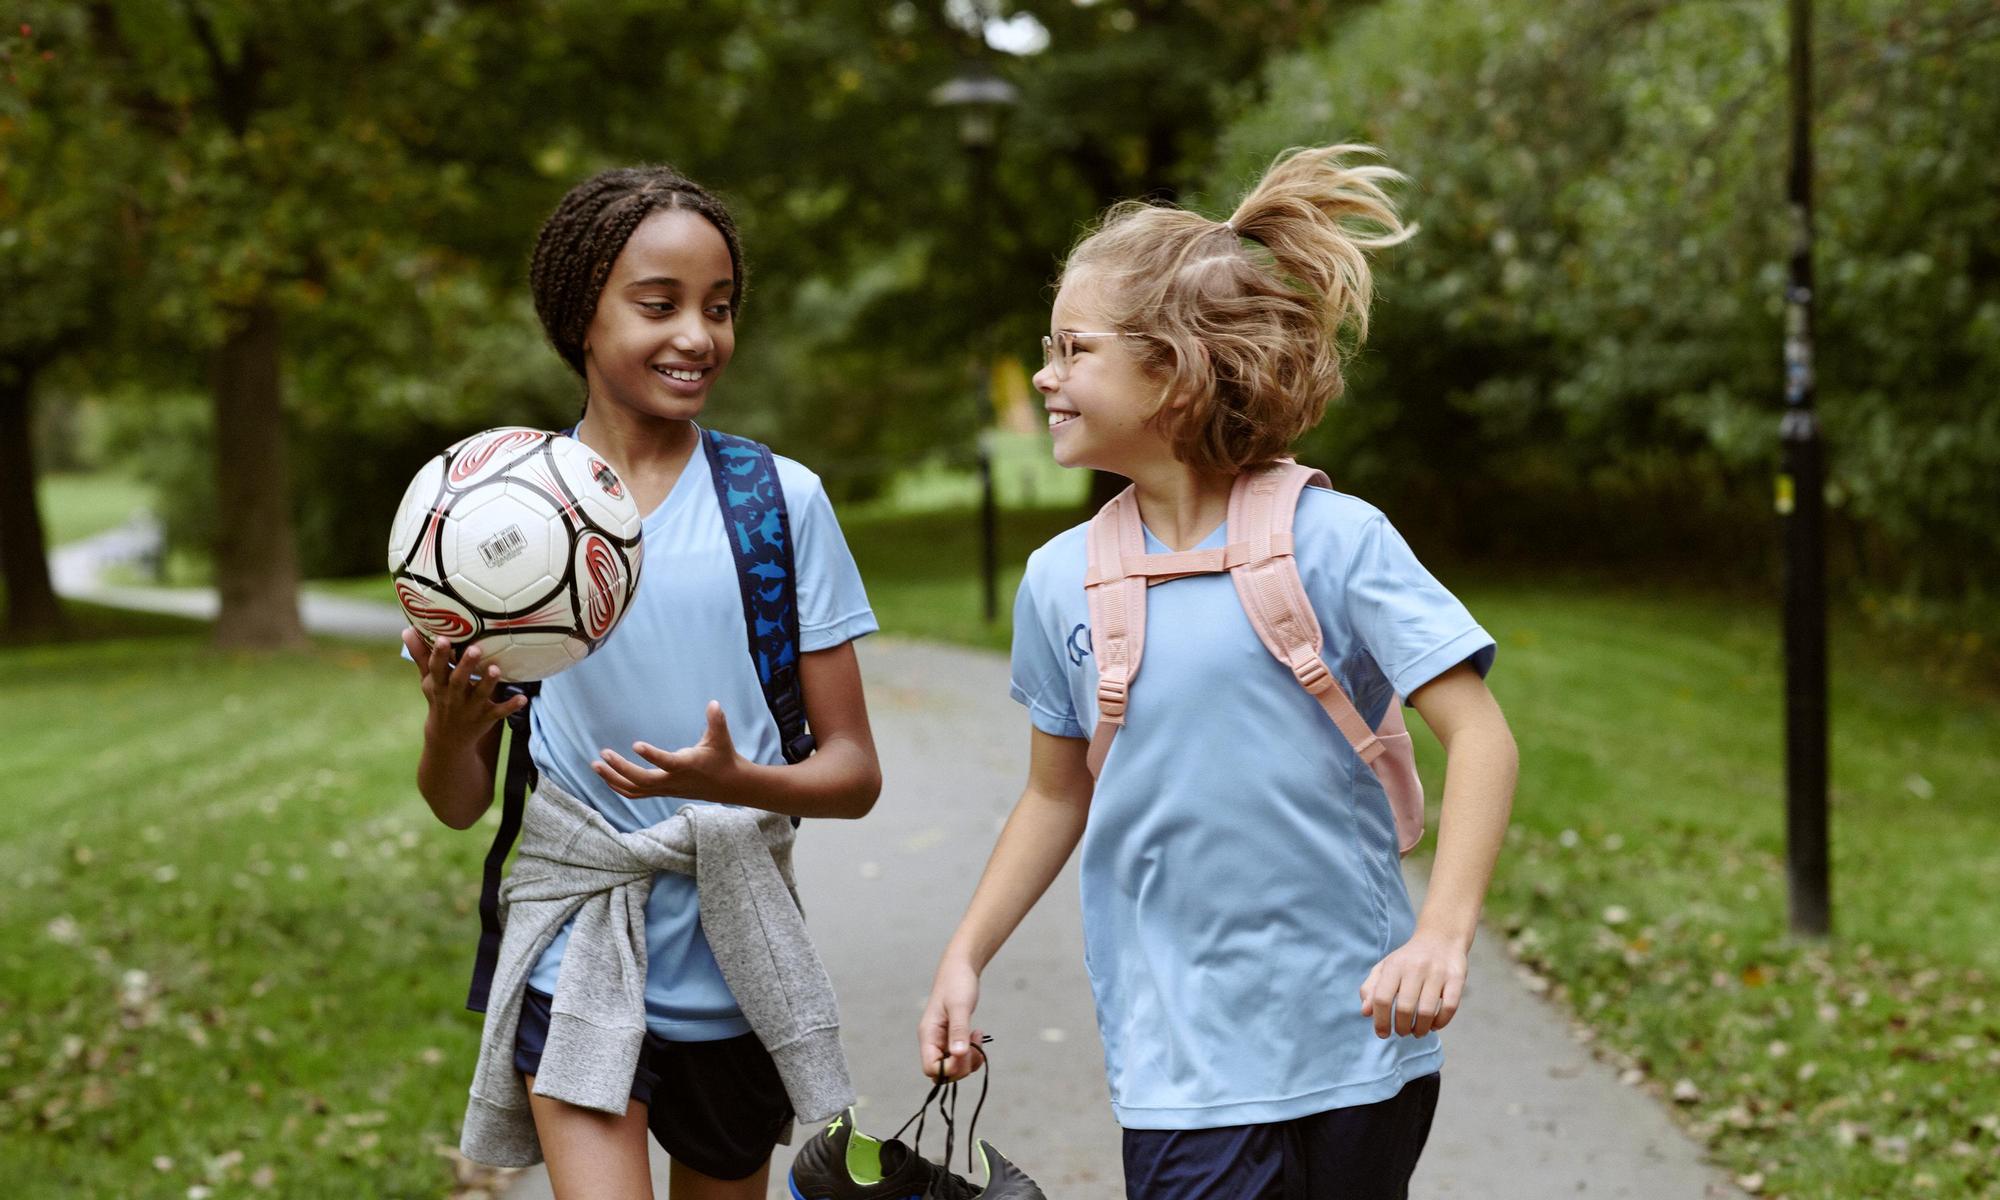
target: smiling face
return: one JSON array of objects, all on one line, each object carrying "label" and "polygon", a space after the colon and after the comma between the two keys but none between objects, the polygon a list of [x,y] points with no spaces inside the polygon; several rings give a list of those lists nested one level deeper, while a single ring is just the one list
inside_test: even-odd
[{"label": "smiling face", "polygon": [[[1131,477],[1138,467],[1173,458],[1171,448],[1151,420],[1160,403],[1161,383],[1142,371],[1136,353],[1137,339],[1128,333],[1123,336],[1076,338],[1066,377],[1059,379],[1054,364],[1046,365],[1032,377],[1048,411],[1055,460],[1065,467],[1088,467]],[[1096,300],[1088,273],[1074,273],[1065,280],[1052,309],[1051,337],[1068,333],[1100,333],[1115,330]]]},{"label": "smiling face", "polygon": [[733,266],[727,243],[716,226],[698,213],[678,209],[653,211],[636,227],[612,266],[584,339],[585,372],[591,402],[605,401],[651,417],[689,421],[701,412],[712,386],[734,353]]}]

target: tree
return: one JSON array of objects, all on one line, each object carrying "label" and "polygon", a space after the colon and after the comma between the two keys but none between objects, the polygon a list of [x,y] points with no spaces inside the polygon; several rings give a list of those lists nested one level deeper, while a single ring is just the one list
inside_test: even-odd
[{"label": "tree", "polygon": [[[1783,11],[1735,4],[1390,1],[1273,68],[1268,100],[1239,119],[1219,175],[1263,161],[1280,146],[1356,135],[1380,145],[1413,178],[1405,202],[1424,232],[1384,261],[1382,310],[1356,388],[1307,447],[1354,478],[1428,507],[1465,541],[1502,549],[1521,496],[1562,497],[1570,541],[1670,532],[1761,554],[1781,386],[1781,290],[1791,231],[1785,207]],[[2000,15],[1989,3],[1840,0],[1821,8],[1820,407],[1829,434],[1832,497],[1844,512],[1849,562],[1876,585],[1963,596],[1991,586],[1990,564],[2000,549],[2000,419],[1986,400],[2000,384],[2000,165],[1979,140],[2000,122]],[[1644,531],[1587,527],[1596,513]]]},{"label": "tree", "polygon": [[[729,397],[744,400],[766,435],[811,445],[829,459],[893,464],[968,444],[983,415],[968,399],[967,365],[976,348],[1017,347],[1025,359],[1047,325],[1048,281],[1084,222],[1117,198],[1180,196],[1201,179],[1226,116],[1262,88],[1261,62],[1333,18],[1332,0],[1259,5],[1131,0],[885,5],[846,0],[798,12],[786,4],[748,4],[719,57],[740,65],[715,103],[729,116],[692,141],[663,122],[656,143],[739,200],[755,276],[745,321],[746,353],[734,373]],[[959,146],[953,115],[932,105],[929,93],[972,59],[1016,84],[1021,96],[986,172]],[[1048,33],[1044,49],[1016,56],[996,54],[984,44],[987,20],[1034,17]]]},{"label": "tree", "polygon": [[[982,197],[946,114],[928,104],[929,91],[983,47],[978,6],[772,0],[663,4],[650,0],[381,1],[334,10],[233,0],[92,0],[86,35],[140,155],[128,181],[148,300],[123,333],[142,369],[99,372],[208,388],[214,413],[215,574],[226,601],[219,639],[261,645],[296,635],[294,517],[319,568],[364,568],[404,476],[455,427],[498,419],[563,420],[577,393],[539,340],[523,291],[533,229],[564,189],[600,166],[666,159],[725,193],[744,225],[752,276],[723,420],[828,461],[868,459],[862,477],[968,440],[979,413],[965,398],[969,345],[1032,346],[1046,319],[1046,281],[1078,223],[1112,197],[1182,187],[1193,178],[1225,110],[1258,79],[1254,64],[1328,11],[1324,3],[1256,7],[1125,2],[1038,5],[1053,38],[1047,52],[1002,62],[1027,95]],[[1090,61],[1110,63],[1102,96],[1087,93]]]},{"label": "tree", "polygon": [[[89,38],[145,148],[146,169],[135,181],[146,259],[153,361],[162,335],[201,352],[214,411],[215,577],[223,604],[215,638],[223,646],[272,646],[300,640],[285,384],[303,375],[333,385],[357,375],[379,380],[390,363],[410,371],[435,370],[435,319],[478,302],[480,262],[453,249],[450,235],[476,223],[473,177],[521,135],[507,118],[529,111],[529,99],[487,100],[479,85],[534,24],[520,5],[459,6],[410,0],[344,7],[263,5],[241,0],[98,0],[89,7]],[[467,128],[468,113],[490,117],[483,136],[453,144],[444,133]],[[332,387],[296,409],[339,405],[348,399]],[[336,351],[349,357],[346,369],[327,362]]]},{"label": "tree", "polygon": [[18,26],[0,33],[0,67],[8,76],[0,95],[0,293],[16,299],[0,310],[0,568],[4,568],[7,634],[20,639],[48,637],[63,629],[63,616],[51,584],[37,499],[32,413],[37,383],[50,366],[102,333],[103,300],[118,242],[117,127],[91,99],[98,82],[65,52],[77,25],[75,12],[35,6]]}]

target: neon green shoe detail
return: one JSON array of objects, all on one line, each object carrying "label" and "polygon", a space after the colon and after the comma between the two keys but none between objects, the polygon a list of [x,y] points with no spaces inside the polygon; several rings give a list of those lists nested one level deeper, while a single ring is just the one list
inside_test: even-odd
[{"label": "neon green shoe detail", "polygon": [[870,1185],[880,1182],[883,1174],[880,1159],[881,1142],[854,1130],[850,1135],[846,1153],[846,1169],[853,1182],[860,1185]]}]

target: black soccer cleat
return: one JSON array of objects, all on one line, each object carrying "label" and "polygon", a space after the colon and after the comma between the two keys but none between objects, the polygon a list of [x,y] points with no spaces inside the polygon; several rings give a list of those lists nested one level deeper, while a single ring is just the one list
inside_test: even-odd
[{"label": "black soccer cleat", "polygon": [[1046,1200],[1045,1194],[1035,1181],[1003,1156],[989,1143],[982,1139],[976,1144],[986,1169],[986,1184],[977,1193],[981,1200]]},{"label": "black soccer cleat", "polygon": [[799,1150],[793,1162],[788,1182],[793,1200],[970,1200],[980,1193],[970,1183],[918,1155],[894,1137],[881,1142],[856,1130],[852,1108],[834,1119]]}]

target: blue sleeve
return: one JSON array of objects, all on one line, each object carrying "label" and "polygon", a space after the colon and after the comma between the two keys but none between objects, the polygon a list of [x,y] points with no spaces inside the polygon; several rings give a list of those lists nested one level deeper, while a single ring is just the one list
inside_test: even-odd
[{"label": "blue sleeve", "polygon": [[1029,709],[1032,725],[1047,735],[1082,739],[1089,736],[1078,718],[1065,675],[1062,660],[1036,607],[1032,586],[1035,565],[1031,562],[1018,590],[1013,614],[1010,695]]},{"label": "blue sleeve", "polygon": [[1399,694],[1405,697],[1451,668],[1467,661],[1484,677],[1495,655],[1495,641],[1473,618],[1467,609],[1422,566],[1400,534],[1378,513],[1361,532],[1345,583],[1347,607],[1353,630]]},{"label": "blue sleeve", "polygon": [[830,502],[816,478],[810,477],[810,485],[787,491],[787,510],[793,535],[802,653],[828,649],[879,630],[858,570]]}]

